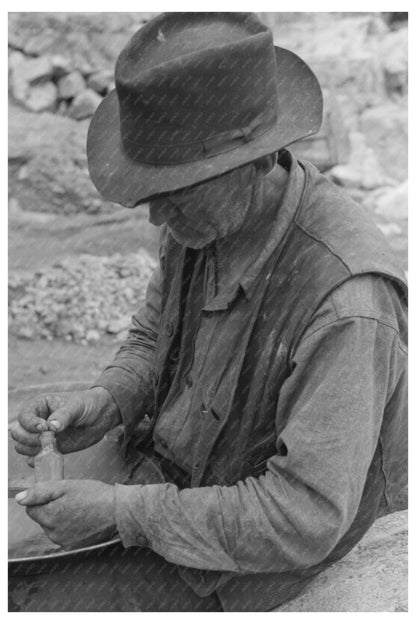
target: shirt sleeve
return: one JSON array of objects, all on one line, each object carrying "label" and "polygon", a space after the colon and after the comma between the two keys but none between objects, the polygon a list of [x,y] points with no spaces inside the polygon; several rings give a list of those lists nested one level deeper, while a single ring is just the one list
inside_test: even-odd
[{"label": "shirt sleeve", "polygon": [[129,331],[127,338],[116,354],[114,359],[104,370],[92,387],[100,386],[108,390],[119,408],[126,431],[126,437],[137,423],[151,407],[153,399],[153,384],[152,380],[153,358],[159,330],[161,307],[161,270],[159,265],[154,271],[147,287],[145,303],[138,313],[132,317],[132,325]]},{"label": "shirt sleeve", "polygon": [[116,485],[116,515],[118,528],[124,547],[143,543],[143,537],[154,551],[173,563],[196,568],[244,573],[279,572],[308,567],[323,560],[350,526],[359,506],[368,470],[377,444],[384,408],[401,374],[405,359],[397,328],[367,312],[351,315],[346,305],[341,315],[332,298],[325,303],[299,345],[293,361],[294,370],[282,387],[276,417],[287,416],[287,424],[277,439],[278,453],[268,460],[266,473],[258,478],[250,477],[232,486],[214,486],[180,490],[173,484],[128,486]]}]

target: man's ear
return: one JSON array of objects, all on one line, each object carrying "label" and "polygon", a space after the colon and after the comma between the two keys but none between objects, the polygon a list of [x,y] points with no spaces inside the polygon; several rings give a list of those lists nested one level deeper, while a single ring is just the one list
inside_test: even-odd
[{"label": "man's ear", "polygon": [[265,177],[274,167],[277,161],[278,152],[271,154],[261,158],[255,161],[254,163],[257,173]]}]

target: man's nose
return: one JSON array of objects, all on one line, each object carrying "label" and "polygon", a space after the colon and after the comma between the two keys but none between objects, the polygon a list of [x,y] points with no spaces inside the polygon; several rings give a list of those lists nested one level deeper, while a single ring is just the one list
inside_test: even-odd
[{"label": "man's nose", "polygon": [[171,204],[166,200],[157,200],[149,203],[149,222],[156,226],[160,226],[176,213],[177,209]]}]

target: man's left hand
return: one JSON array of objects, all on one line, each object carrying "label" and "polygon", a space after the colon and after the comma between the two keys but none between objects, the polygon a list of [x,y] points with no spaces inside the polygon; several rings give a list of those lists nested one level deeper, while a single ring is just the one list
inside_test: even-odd
[{"label": "man's left hand", "polygon": [[94,544],[112,537],[116,530],[114,498],[114,486],[102,482],[91,480],[63,480],[41,482],[15,496],[19,504],[26,506],[26,512],[30,518],[39,523],[51,541],[60,545],[67,550]]}]

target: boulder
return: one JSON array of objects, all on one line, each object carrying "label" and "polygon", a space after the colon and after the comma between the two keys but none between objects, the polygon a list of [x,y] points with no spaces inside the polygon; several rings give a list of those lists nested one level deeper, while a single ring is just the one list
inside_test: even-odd
[{"label": "boulder", "polygon": [[114,71],[104,71],[96,72],[89,77],[88,82],[88,86],[96,92],[101,95],[105,95],[113,87],[114,81]]},{"label": "boulder", "polygon": [[28,96],[25,102],[26,107],[33,112],[55,111],[57,99],[57,87],[51,82],[46,82],[48,83],[34,85],[29,90]]},{"label": "boulder", "polygon": [[20,103],[26,105],[26,101],[29,96],[30,87],[39,83],[44,83],[50,80],[53,75],[53,65],[50,57],[44,57],[28,59],[19,53],[15,52],[9,61],[10,65],[10,90],[13,97]]},{"label": "boulder", "polygon": [[118,319],[111,321],[108,325],[106,329],[107,333],[114,334],[118,334],[128,329],[131,325],[131,315],[125,315]]},{"label": "boulder", "polygon": [[401,95],[407,93],[408,89],[408,31],[407,27],[387,34],[380,44],[380,56],[382,60],[382,65],[385,76],[386,89],[389,94],[397,94]]},{"label": "boulder", "polygon": [[352,132],[350,135],[351,152],[349,161],[347,164],[334,167],[328,172],[330,178],[337,184],[350,188],[360,188],[366,190],[370,190],[395,182],[388,178],[381,167],[377,157],[373,150],[367,146],[365,138],[363,134],[358,132]]},{"label": "boulder", "polygon": [[53,66],[54,74],[57,78],[59,78],[69,73],[72,68],[70,59],[60,54],[56,54],[51,57],[51,61]]},{"label": "boulder", "polygon": [[288,25],[277,13],[278,21],[274,30],[276,44],[293,50],[311,66],[323,87],[333,88],[338,96],[346,95],[359,111],[382,101],[385,97],[385,81],[379,53],[379,44],[388,31],[388,27],[378,14],[348,15],[326,13],[313,16],[309,19],[296,21]]},{"label": "boulder", "polygon": [[79,212],[98,212],[105,204],[110,211],[111,204],[104,202],[91,182],[88,171],[85,148],[88,122],[79,121],[45,112],[40,114],[28,113],[11,105],[9,115],[9,187],[10,195],[17,198],[23,211],[52,212],[71,214]]},{"label": "boulder", "polygon": [[156,13],[112,12],[56,12],[12,12],[8,14],[9,28],[9,47],[20,50],[26,55],[40,56],[45,55],[61,55],[70,60],[72,69],[77,69],[85,75],[104,69],[112,69],[119,53],[133,33],[140,28],[144,21]]},{"label": "boulder", "polygon": [[75,97],[69,109],[68,113],[72,118],[80,120],[85,119],[92,116],[103,98],[91,89],[86,89]]},{"label": "boulder", "polygon": [[407,557],[407,536],[408,532],[407,511],[401,511],[378,520],[354,549],[342,560],[334,564],[313,581],[302,595],[276,609],[276,611],[288,612],[405,612],[408,608],[407,586],[408,582]]},{"label": "boulder", "polygon": [[375,212],[380,215],[388,219],[406,219],[408,216],[408,182],[407,180],[396,187],[387,190],[383,195],[379,196],[378,200],[376,204]]},{"label": "boulder", "polygon": [[16,69],[16,73],[18,73],[20,79],[23,79],[30,84],[33,84],[40,81],[49,80],[53,74],[53,66],[51,58],[52,57],[46,56],[35,58],[25,58],[24,62],[19,64]]},{"label": "boulder", "polygon": [[361,116],[360,123],[361,132],[365,135],[366,142],[374,151],[382,168],[386,175],[399,181],[407,180],[408,174],[408,116],[406,102],[400,103],[389,102],[379,106],[367,109]]},{"label": "boulder", "polygon": [[75,70],[59,79],[58,84],[58,94],[59,98],[64,100],[71,99],[75,97],[85,89],[85,81],[82,75],[79,71]]}]

